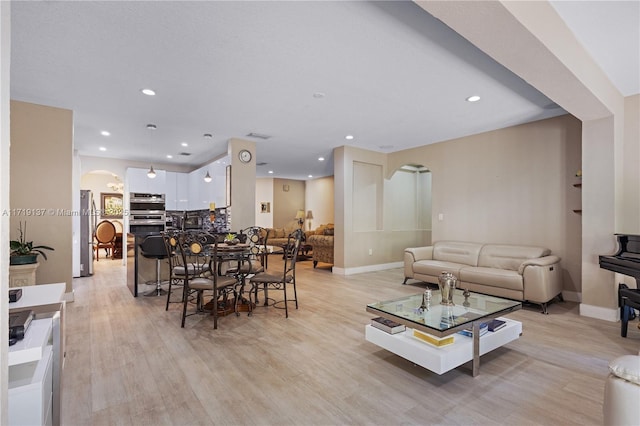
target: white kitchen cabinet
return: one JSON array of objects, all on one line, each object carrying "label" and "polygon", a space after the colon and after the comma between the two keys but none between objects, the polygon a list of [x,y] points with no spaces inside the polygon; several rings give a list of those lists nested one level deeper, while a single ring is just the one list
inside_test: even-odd
[{"label": "white kitchen cabinet", "polygon": [[209,203],[214,201],[210,199],[210,189],[213,184],[213,182],[208,183],[203,180],[206,173],[206,167],[204,167],[189,173],[189,210],[196,210],[209,209]]},{"label": "white kitchen cabinet", "polygon": [[174,172],[168,172],[167,170],[165,178],[165,191],[164,189],[165,197],[165,210],[178,210],[177,205],[178,200],[177,187],[177,177],[178,173]]},{"label": "white kitchen cabinet", "polygon": [[134,168],[128,168],[126,174],[126,179],[128,183],[129,192],[151,193],[158,194],[164,194],[166,190],[166,170],[155,170],[156,174],[156,177],[152,179],[147,176],[148,169]]},{"label": "white kitchen cabinet", "polygon": [[189,209],[189,175],[186,173],[176,173],[176,194],[177,192],[176,210],[181,211]]}]

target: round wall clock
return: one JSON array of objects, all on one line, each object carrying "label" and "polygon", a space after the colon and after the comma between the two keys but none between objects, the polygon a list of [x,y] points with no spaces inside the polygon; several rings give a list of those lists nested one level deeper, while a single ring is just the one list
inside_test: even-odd
[{"label": "round wall clock", "polygon": [[250,151],[246,150],[242,149],[244,150],[239,151],[238,157],[241,162],[246,163],[250,162],[252,158],[252,155]]}]

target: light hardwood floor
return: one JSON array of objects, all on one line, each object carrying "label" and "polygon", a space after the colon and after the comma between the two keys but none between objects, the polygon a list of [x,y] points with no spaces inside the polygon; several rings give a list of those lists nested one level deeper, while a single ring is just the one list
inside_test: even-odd
[{"label": "light hardwood floor", "polygon": [[[364,310],[367,303],[422,291],[420,285],[402,285],[402,269],[360,274],[346,277],[331,274],[326,266],[313,269],[311,261],[298,262],[298,294],[301,307],[285,319],[283,310],[257,307],[252,317],[232,315],[219,319],[219,330],[213,330],[211,316],[188,316],[186,328],[181,330],[178,304],[165,311],[163,297],[132,297],[125,284],[125,271],[119,261],[99,260],[93,277],[74,279],[75,301],[67,305],[67,354],[64,372],[62,424],[66,425],[343,425],[451,424],[566,425],[602,425],[602,400],[608,362],[619,355],[639,353],[640,334],[635,321],[630,324],[628,339],[621,338],[618,324],[578,316],[578,304],[568,302],[551,304],[548,315],[542,315],[534,305],[509,315],[523,323],[522,338],[481,358],[480,374],[474,379],[467,367],[460,367],[441,376],[421,368],[364,340],[364,327],[372,316]],[[273,255],[268,269],[281,271],[281,262]]]}]

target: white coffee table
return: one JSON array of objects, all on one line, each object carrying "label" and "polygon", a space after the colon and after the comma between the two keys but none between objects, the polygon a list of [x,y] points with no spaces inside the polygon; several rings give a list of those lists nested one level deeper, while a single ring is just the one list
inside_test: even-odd
[{"label": "white coffee table", "polygon": [[[472,361],[472,374],[474,378],[479,372],[479,362],[480,356],[519,338],[522,333],[522,323],[501,316],[521,308],[521,302],[467,291],[466,298],[461,290],[456,290],[453,299],[455,306],[440,305],[440,292],[433,290],[431,302],[426,310],[419,307],[423,306],[423,294],[413,295],[367,305],[367,312],[404,324],[408,329],[404,332],[391,335],[368,324],[365,329],[366,340],[438,374],[442,374],[467,362]],[[455,334],[454,343],[439,348],[412,337],[413,329],[439,337],[443,337]],[[508,324],[499,330],[479,336],[480,324],[499,317]],[[473,330],[473,338],[456,333],[471,326]]]}]

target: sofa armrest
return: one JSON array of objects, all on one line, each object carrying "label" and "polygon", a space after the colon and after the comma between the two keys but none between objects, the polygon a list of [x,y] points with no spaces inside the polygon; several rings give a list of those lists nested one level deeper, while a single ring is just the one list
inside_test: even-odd
[{"label": "sofa armrest", "polygon": [[524,269],[528,266],[548,266],[553,265],[560,262],[561,259],[558,256],[553,255],[547,256],[531,259],[526,260],[520,265],[517,272],[521,275],[524,273]]},{"label": "sofa armrest", "polygon": [[407,259],[407,255],[411,256],[413,262],[420,260],[433,260],[433,246],[426,246],[428,247],[405,248],[405,259]]},{"label": "sofa armrest", "polygon": [[523,269],[524,299],[534,303],[545,304],[563,291],[563,272],[560,263],[561,259],[557,256],[552,255],[525,261],[521,267]]},{"label": "sofa armrest", "polygon": [[414,277],[413,268],[414,263],[419,260],[432,259],[433,249],[432,245],[427,247],[409,248],[405,248],[404,253],[404,268],[405,284],[407,279]]}]

